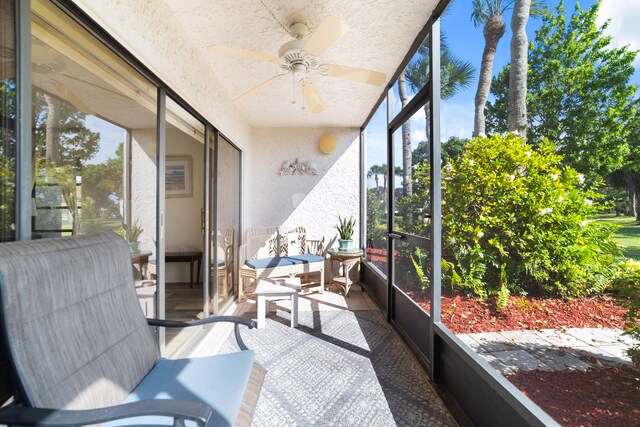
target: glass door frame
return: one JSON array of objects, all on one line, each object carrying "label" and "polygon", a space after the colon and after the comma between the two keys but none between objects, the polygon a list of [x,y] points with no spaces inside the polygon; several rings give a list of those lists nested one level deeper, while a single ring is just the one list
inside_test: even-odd
[{"label": "glass door frame", "polygon": [[[394,284],[396,276],[394,257],[397,239],[429,251],[430,312],[428,314],[428,330],[426,335],[418,330],[406,332],[409,338],[414,335],[415,340],[426,343],[426,361],[432,376],[436,374],[435,367],[433,329],[434,322],[440,321],[441,253],[440,245],[441,241],[441,167],[440,162],[433,162],[432,159],[441,159],[440,146],[439,106],[440,92],[440,19],[435,19],[427,27],[430,47],[429,52],[429,80],[399,113],[393,116],[392,102],[387,101],[387,172],[389,189],[387,227],[388,244],[387,263],[388,267],[387,282],[387,320],[395,324],[398,319],[396,292],[403,292]],[[428,237],[414,235],[395,228],[395,162],[393,134],[416,113],[428,103],[430,104],[429,131],[430,200],[429,207],[430,224]],[[420,325],[397,325],[401,330],[408,327],[420,329]],[[419,36],[417,40],[423,40],[426,36]],[[392,84],[388,89],[388,93],[393,89]]]},{"label": "glass door frame", "polygon": [[213,315],[217,315],[228,308],[238,297],[238,274],[233,274],[232,292],[220,306],[218,272],[218,262],[211,263],[213,258],[218,256],[210,248],[218,248],[219,212],[220,207],[219,202],[220,187],[218,178],[219,168],[220,145],[222,141],[238,152],[237,176],[239,192],[237,196],[238,206],[237,230],[234,231],[234,271],[238,270],[238,260],[239,246],[235,243],[241,243],[242,217],[242,211],[243,207],[242,198],[243,193],[242,189],[243,151],[228,138],[213,126],[208,125],[205,129],[205,198],[204,217],[205,247],[203,253],[207,270],[203,280],[203,290],[206,300],[204,307],[205,317],[209,317],[209,306],[213,307]]}]

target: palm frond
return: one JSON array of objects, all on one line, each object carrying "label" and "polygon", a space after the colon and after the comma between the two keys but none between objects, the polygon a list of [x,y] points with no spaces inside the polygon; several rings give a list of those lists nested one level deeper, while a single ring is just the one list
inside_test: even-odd
[{"label": "palm frond", "polygon": [[479,27],[484,26],[487,22],[490,19],[497,16],[501,16],[513,6],[514,0],[473,0],[472,7],[471,20],[475,27]]},{"label": "palm frond", "polygon": [[489,17],[485,8],[485,1],[481,0],[473,0],[472,7],[473,7],[471,15],[471,20],[475,27],[483,26],[486,21],[487,21]]},{"label": "palm frond", "polygon": [[530,17],[540,17],[544,15],[548,10],[548,5],[546,5],[544,0],[532,0],[530,8],[530,14],[529,12]]}]

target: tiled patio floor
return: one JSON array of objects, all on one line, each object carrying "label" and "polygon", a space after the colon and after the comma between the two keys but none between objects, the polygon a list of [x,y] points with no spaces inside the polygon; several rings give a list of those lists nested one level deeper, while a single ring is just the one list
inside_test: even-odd
[{"label": "tiled patio floor", "polygon": [[[353,287],[348,298],[331,291],[301,295],[299,299],[299,328],[289,328],[290,302],[286,300],[272,302],[265,329],[241,330],[245,342],[256,354],[256,360],[268,370],[254,419],[255,426],[305,425],[456,426],[456,422],[431,385],[427,376],[413,355],[384,319],[383,315],[373,301],[357,287]],[[195,357],[237,351],[230,324],[215,324],[189,356]],[[226,313],[256,319],[256,302],[250,297]]]},{"label": "tiled patio floor", "polygon": [[[377,310],[378,308],[368,295],[360,290],[360,286],[355,286],[351,288],[348,298],[342,295],[332,291],[325,291],[324,294],[316,293],[312,293],[305,295],[301,295],[299,299],[299,311],[320,311],[347,310]],[[216,324],[207,335],[194,350],[191,355],[194,356],[202,356],[215,354],[231,332],[234,327],[230,324]],[[248,312],[256,312],[256,301],[250,296],[243,301],[233,305],[223,314],[240,316]],[[290,300],[279,300],[270,303],[270,312],[277,310],[290,311]]]}]

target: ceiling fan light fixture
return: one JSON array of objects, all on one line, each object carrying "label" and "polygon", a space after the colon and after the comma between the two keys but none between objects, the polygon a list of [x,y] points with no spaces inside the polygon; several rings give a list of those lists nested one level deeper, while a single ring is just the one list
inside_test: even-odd
[{"label": "ceiling fan light fixture", "polygon": [[307,25],[303,23],[295,22],[297,23],[293,23],[290,27],[290,34],[297,39],[302,39],[306,37],[309,33],[309,29]]},{"label": "ceiling fan light fixture", "polygon": [[298,76],[306,74],[307,69],[308,65],[303,62],[297,62],[299,63],[295,63],[291,64],[291,71]]}]

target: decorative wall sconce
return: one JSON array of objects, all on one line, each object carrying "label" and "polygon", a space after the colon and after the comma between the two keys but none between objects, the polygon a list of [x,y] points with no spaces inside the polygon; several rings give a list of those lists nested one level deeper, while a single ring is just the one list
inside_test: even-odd
[{"label": "decorative wall sconce", "polygon": [[326,154],[329,154],[335,150],[337,146],[337,141],[335,137],[333,135],[329,134],[324,134],[326,135],[322,136],[319,142],[319,147],[322,152]]},{"label": "decorative wall sconce", "polygon": [[297,158],[294,163],[288,160],[283,163],[281,169],[279,173],[281,176],[286,175],[294,175],[297,171],[302,175],[306,174],[313,175],[318,175],[318,171],[317,166],[314,162],[310,161],[299,163]]}]

